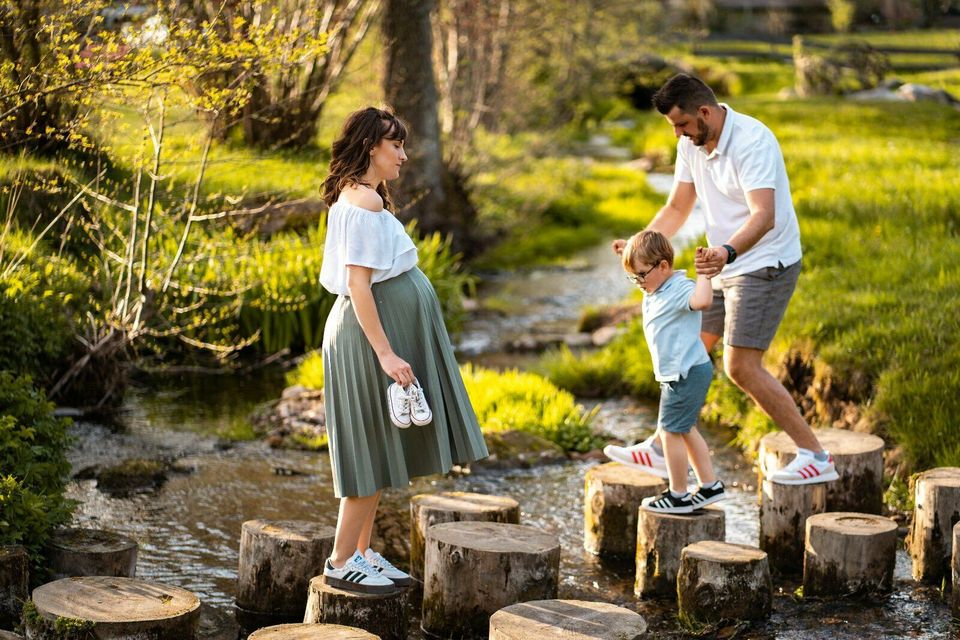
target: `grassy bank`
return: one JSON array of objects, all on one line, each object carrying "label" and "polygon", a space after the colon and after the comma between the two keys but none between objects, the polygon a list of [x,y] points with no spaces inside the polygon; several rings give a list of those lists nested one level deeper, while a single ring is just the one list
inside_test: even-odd
[{"label": "grassy bank", "polygon": [[[733,100],[733,107],[760,118],[777,134],[784,152],[800,222],[804,251],[804,273],[768,358],[784,378],[798,382],[795,389],[819,425],[839,423],[877,432],[899,448],[909,469],[960,464],[960,358],[960,267],[955,260],[960,230],[960,191],[954,151],[960,139],[960,120],[953,109],[930,104],[853,104],[831,99],[779,101],[762,97]],[[545,362],[551,379],[567,388],[598,386],[598,380],[613,390],[650,398],[655,390],[636,376],[648,375],[649,360],[637,326],[605,350],[579,359],[562,353]],[[740,433],[745,444],[752,445],[771,426],[726,382],[715,384],[712,402],[720,418],[748,427]]]}]

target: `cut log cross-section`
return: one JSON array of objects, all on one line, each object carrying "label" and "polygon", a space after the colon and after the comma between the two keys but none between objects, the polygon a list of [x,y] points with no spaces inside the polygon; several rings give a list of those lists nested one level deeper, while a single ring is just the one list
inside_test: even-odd
[{"label": "cut log cross-section", "polygon": [[556,598],[559,580],[560,545],[558,537],[530,526],[498,523],[458,522],[436,525],[427,529],[424,590],[422,608],[422,629],[429,635],[451,638],[481,635],[488,630],[490,616],[500,609],[518,602]]},{"label": "cut log cross-section", "polygon": [[638,509],[644,498],[657,495],[666,488],[665,480],[655,476],[615,462],[600,465],[589,470],[585,477],[584,500],[584,547],[589,552],[608,559],[633,561],[636,554]]},{"label": "cut log cross-section", "polygon": [[102,576],[135,577],[138,549],[138,545],[133,539],[110,531],[81,528],[68,528],[55,531],[50,546],[48,558],[54,579],[76,576]]},{"label": "cut log cross-section", "polygon": [[384,640],[406,640],[408,631],[407,602],[409,588],[398,589],[388,594],[363,594],[336,588],[325,584],[322,576],[317,576],[310,581],[309,592],[303,622],[345,626],[359,629],[378,636]]},{"label": "cut log cross-section", "polygon": [[37,615],[25,618],[26,636],[29,640],[56,640],[62,636],[56,627],[58,619],[70,619],[73,626],[87,628],[98,640],[183,640],[195,637],[200,614],[200,601],[196,595],[181,588],[122,577],[89,576],[66,578],[42,585],[33,591],[32,598]]},{"label": "cut log cross-section", "polygon": [[20,545],[0,546],[0,628],[7,629],[12,629],[20,623],[21,614],[24,601],[29,597],[29,556],[26,548]]},{"label": "cut log cross-section", "polygon": [[639,521],[637,529],[637,544],[635,594],[639,596],[676,596],[676,580],[683,548],[693,543],[706,540],[724,541],[725,535],[725,513],[721,508],[710,507],[684,515],[655,513],[641,507],[639,511]]},{"label": "cut log cross-section", "polygon": [[767,553],[770,568],[782,574],[797,574],[802,572],[806,520],[811,516],[825,511],[827,490],[825,484],[797,485],[786,485],[764,480],[761,486],[759,517],[759,547]]},{"label": "cut log cross-section", "polygon": [[812,515],[807,521],[803,577],[804,597],[866,595],[892,591],[896,555],[897,525],[891,519],[876,515],[848,512],[832,513]]},{"label": "cut log cross-section", "polygon": [[[839,477],[837,481],[827,482],[826,510],[833,512],[854,512],[880,514],[883,508],[883,457],[884,441],[875,435],[853,432],[848,430],[827,428],[814,430],[819,442],[832,454]],[[787,465],[797,454],[797,446],[785,432],[775,432],[761,438],[758,460],[762,476],[765,470],[767,476]]]},{"label": "cut log cross-section", "polygon": [[263,628],[249,635],[247,640],[381,640],[377,635],[355,628],[341,625],[296,623],[279,625]]},{"label": "cut log cross-section", "polygon": [[950,566],[952,550],[952,529],[960,519],[960,467],[944,467],[925,471],[916,478],[914,487],[915,506],[911,528],[907,544],[913,563],[913,577],[918,580],[938,585],[944,578],[951,579]]},{"label": "cut log cross-section", "polygon": [[769,615],[772,605],[772,582],[767,561],[767,554],[759,549],[743,545],[712,541],[704,541],[693,544],[683,549],[677,583],[679,613],[680,619],[696,625],[727,619],[736,620],[760,619]]},{"label": "cut log cross-section", "polygon": [[498,611],[490,617],[489,640],[636,640],[645,633],[647,626],[642,616],[628,609],[607,603],[572,600],[542,600],[514,604]]},{"label": "cut log cross-section", "polygon": [[410,502],[411,525],[410,536],[410,575],[418,581],[423,582],[423,570],[425,535],[428,528],[437,524],[461,521],[476,521],[520,524],[520,508],[517,501],[509,497],[465,492],[444,492],[439,494],[423,494],[414,496]]}]

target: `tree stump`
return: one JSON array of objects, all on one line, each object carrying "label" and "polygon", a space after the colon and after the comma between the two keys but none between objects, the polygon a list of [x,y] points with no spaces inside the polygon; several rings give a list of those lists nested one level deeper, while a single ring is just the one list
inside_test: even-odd
[{"label": "tree stump", "polygon": [[644,498],[656,495],[663,491],[667,486],[664,480],[634,468],[611,461],[592,468],[586,473],[584,495],[584,548],[591,553],[610,559],[633,559],[636,555],[638,509]]},{"label": "tree stump", "polygon": [[514,604],[498,611],[490,617],[489,640],[636,640],[646,632],[647,625],[642,616],[625,608],[606,603],[574,600],[542,600]]},{"label": "tree stump", "polygon": [[74,528],[67,528],[55,531],[49,546],[48,559],[54,579],[76,576],[98,576],[135,577],[138,548],[137,543],[129,537],[108,531],[94,529]]},{"label": "tree stump", "polygon": [[304,623],[321,623],[327,625],[342,625],[362,630],[386,640],[406,640],[408,626],[407,607],[408,589],[398,589],[389,594],[362,594],[336,588],[326,584],[321,574],[311,580],[309,586],[309,595],[303,620]]},{"label": "tree stump", "polygon": [[960,521],[954,526],[953,533],[952,570],[952,610],[954,618],[960,618]]},{"label": "tree stump", "polygon": [[812,515],[806,522],[806,539],[803,572],[803,596],[843,596],[890,592],[893,587],[893,575],[896,556],[897,524],[889,518],[874,515],[849,512],[831,513]]},{"label": "tree stump", "polygon": [[[883,507],[883,458],[884,440],[874,435],[853,432],[846,429],[814,429],[818,440],[833,456],[839,479],[825,484],[827,488],[826,510],[833,512],[855,512],[881,515]],[[761,469],[770,474],[788,464],[796,455],[797,447],[785,432],[775,432],[761,438],[758,461]]]},{"label": "tree stump", "polygon": [[690,514],[665,514],[652,512],[640,507],[637,535],[635,594],[639,596],[676,596],[676,580],[683,548],[693,543],[706,540],[724,541],[725,535],[725,513],[721,508],[709,507]]},{"label": "tree stump", "polygon": [[918,580],[938,585],[944,578],[950,579],[951,575],[949,567],[952,550],[952,529],[960,519],[960,467],[945,467],[925,471],[918,476],[915,482],[915,506],[911,528],[907,544],[913,563],[913,577]]},{"label": "tree stump", "polygon": [[248,640],[380,640],[379,636],[362,630],[342,625],[297,623],[273,626],[261,629],[248,636]]},{"label": "tree stump", "polygon": [[467,637],[484,634],[488,630],[489,618],[497,610],[518,602],[556,598],[558,589],[560,549],[558,537],[529,526],[499,523],[459,522],[435,525],[427,530],[424,591],[422,607],[422,629],[429,634],[444,637]]},{"label": "tree stump", "polygon": [[701,541],[693,544],[683,549],[677,581],[679,612],[680,619],[689,624],[702,624],[728,619],[760,619],[769,615],[772,605],[772,584],[766,553],[751,546],[712,541]]},{"label": "tree stump", "polygon": [[312,522],[251,520],[243,523],[240,545],[236,603],[241,624],[248,626],[247,620],[264,618],[255,614],[269,614],[273,621],[301,621],[306,603],[308,587],[313,577],[322,574],[324,563],[332,551],[335,532],[333,528]]},{"label": "tree stump", "polygon": [[11,631],[0,630],[0,640],[23,640],[22,636]]},{"label": "tree stump", "polygon": [[508,497],[462,492],[444,492],[439,494],[423,494],[414,496],[410,502],[411,525],[410,532],[410,575],[419,582],[423,581],[424,546],[426,529],[436,524],[460,521],[476,521],[520,524],[520,508],[518,502]]},{"label": "tree stump", "polygon": [[805,524],[808,517],[825,511],[827,490],[825,484],[798,485],[786,485],[764,480],[761,486],[761,493],[759,515],[759,547],[769,555],[769,564],[772,569],[782,574],[793,574],[802,572],[804,552]]},{"label": "tree stump", "polygon": [[78,632],[86,630],[99,640],[182,640],[194,638],[200,613],[200,602],[196,595],[181,588],[122,577],[88,576],[67,578],[45,584],[34,590],[32,598],[37,615],[25,615],[26,640],[55,640],[63,636],[56,628],[57,620],[63,620]]},{"label": "tree stump", "polygon": [[20,623],[23,604],[29,596],[29,556],[26,548],[20,545],[0,546],[0,629],[13,629]]},{"label": "tree stump", "polygon": [[240,625],[229,611],[201,602],[200,611],[195,640],[238,640],[241,635]]}]

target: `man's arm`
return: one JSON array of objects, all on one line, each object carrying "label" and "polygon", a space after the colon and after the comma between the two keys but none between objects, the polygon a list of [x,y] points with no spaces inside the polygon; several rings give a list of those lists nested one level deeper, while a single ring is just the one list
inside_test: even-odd
[{"label": "man's arm", "polygon": [[[693,182],[681,182],[675,180],[666,204],[660,209],[651,222],[645,228],[658,231],[670,238],[677,232],[689,216],[696,201],[696,190]],[[615,253],[620,255],[626,243],[622,238],[614,241],[612,246]]]},{"label": "man's arm", "polygon": [[[763,236],[775,227],[775,190],[771,188],[763,188],[750,191],[746,193],[747,204],[750,211],[750,215],[747,221],[725,242],[732,246],[739,256],[751,249]],[[696,273],[711,277],[719,273],[727,262],[729,255],[728,251],[722,247],[711,247],[706,251],[702,252],[695,260]]]}]

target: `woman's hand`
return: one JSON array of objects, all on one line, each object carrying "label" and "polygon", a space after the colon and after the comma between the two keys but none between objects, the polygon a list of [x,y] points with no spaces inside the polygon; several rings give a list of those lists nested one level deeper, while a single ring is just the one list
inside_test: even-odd
[{"label": "woman's hand", "polygon": [[387,375],[403,387],[407,387],[414,382],[414,375],[411,367],[408,363],[391,351],[384,355],[379,357],[379,361],[382,368]]}]

